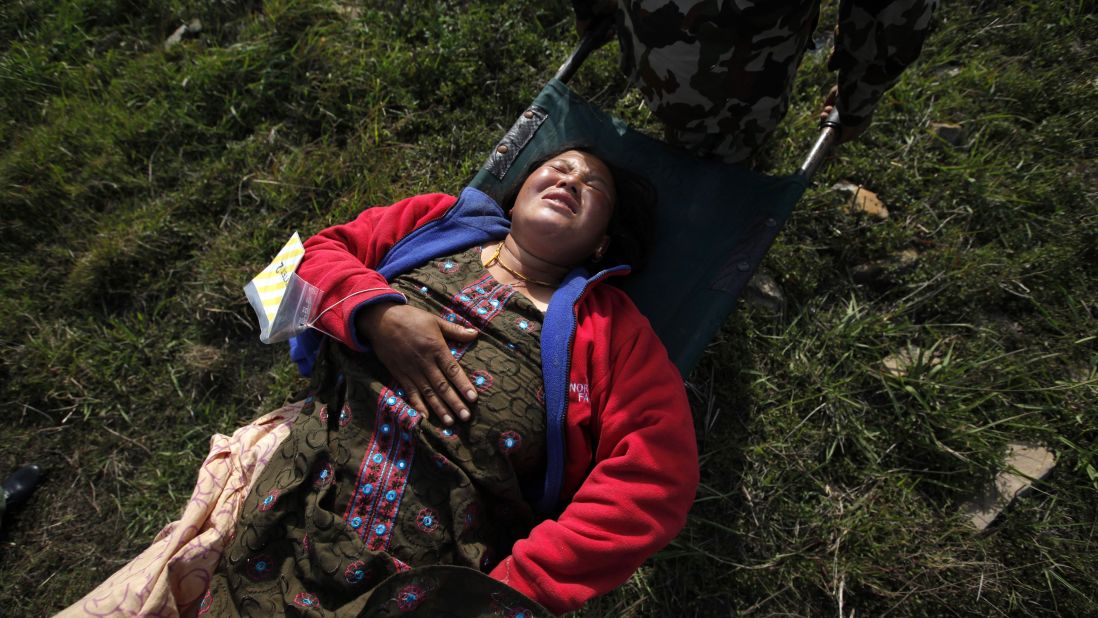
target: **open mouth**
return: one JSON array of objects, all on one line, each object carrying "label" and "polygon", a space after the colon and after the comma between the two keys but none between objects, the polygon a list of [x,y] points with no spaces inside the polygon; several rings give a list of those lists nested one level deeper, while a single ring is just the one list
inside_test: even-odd
[{"label": "open mouth", "polygon": [[571,194],[565,191],[553,191],[545,195],[544,198],[549,201],[555,202],[565,207],[574,214],[578,212],[579,204]]}]

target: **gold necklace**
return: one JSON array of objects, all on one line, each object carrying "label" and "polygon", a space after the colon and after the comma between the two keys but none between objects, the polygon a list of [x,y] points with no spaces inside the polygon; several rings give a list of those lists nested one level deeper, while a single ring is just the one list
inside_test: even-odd
[{"label": "gold necklace", "polygon": [[546,282],[530,278],[510,268],[502,262],[499,258],[505,242],[501,241],[494,253],[484,264],[485,268],[491,267],[494,264],[498,265],[508,273],[525,283],[531,283],[547,287],[555,287],[557,283]]}]

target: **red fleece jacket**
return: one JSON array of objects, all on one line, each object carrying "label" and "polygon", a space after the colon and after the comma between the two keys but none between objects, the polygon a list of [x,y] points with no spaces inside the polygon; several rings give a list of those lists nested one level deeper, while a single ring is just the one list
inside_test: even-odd
[{"label": "red fleece jacket", "polygon": [[[681,378],[649,324],[625,293],[612,286],[595,284],[576,303],[577,328],[572,343],[566,423],[566,463],[561,499],[567,505],[558,517],[540,522],[489,575],[533,598],[555,613],[570,611],[620,585],[651,555],[666,545],[682,527],[694,497],[699,477],[693,422]],[[352,222],[328,228],[308,240],[297,274],[322,290],[318,327],[350,347],[359,348],[350,319],[356,306],[382,297],[401,298],[374,269],[391,247],[410,232],[444,215],[457,198],[433,194],[410,198],[388,207],[369,208]]]}]

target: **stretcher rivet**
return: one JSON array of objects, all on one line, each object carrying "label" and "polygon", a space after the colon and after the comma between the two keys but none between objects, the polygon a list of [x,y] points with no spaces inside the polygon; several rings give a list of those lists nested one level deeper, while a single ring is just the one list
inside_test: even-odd
[{"label": "stretcher rivet", "polygon": [[749,262],[745,261],[740,261],[737,265],[738,270],[745,272],[749,270],[750,266]]},{"label": "stretcher rivet", "polygon": [[534,117],[534,113],[532,111],[528,110],[524,112],[523,116],[527,119],[531,119]]},{"label": "stretcher rivet", "polygon": [[502,144],[497,147],[496,151],[500,154],[506,154],[509,150],[507,146]]},{"label": "stretcher rivet", "polygon": [[767,218],[765,222],[768,227],[775,227],[777,224],[777,220],[774,218]]}]

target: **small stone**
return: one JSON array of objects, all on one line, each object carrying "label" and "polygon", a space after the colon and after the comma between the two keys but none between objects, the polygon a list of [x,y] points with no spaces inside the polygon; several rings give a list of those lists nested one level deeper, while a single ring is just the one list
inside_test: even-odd
[{"label": "small stone", "polygon": [[831,189],[852,198],[856,194],[860,187],[860,185],[847,180],[841,180],[832,185]]},{"label": "small stone", "polygon": [[856,284],[865,285],[873,285],[885,282],[886,269],[882,264],[875,262],[870,262],[854,266],[851,270],[851,278]]},{"label": "small stone", "polygon": [[932,133],[937,137],[953,147],[959,147],[963,144],[964,138],[964,129],[962,125],[953,123],[932,122],[929,126]]},{"label": "small stone", "polygon": [[1056,460],[1055,455],[1043,447],[1025,444],[1009,444],[1005,469],[961,506],[962,512],[979,532],[993,523],[1012,501],[1032,486],[1033,481],[1044,479],[1055,466]]},{"label": "small stone", "polygon": [[920,254],[915,249],[905,249],[895,256],[892,261],[897,269],[907,269],[915,265],[919,258]]},{"label": "small stone", "polygon": [[913,345],[908,345],[896,352],[886,357],[881,361],[886,373],[898,377],[906,376],[911,369],[920,366],[935,367],[942,361],[933,354]]},{"label": "small stone", "polygon": [[335,10],[343,17],[349,20],[357,20],[361,15],[361,9],[358,7],[350,4],[338,3],[335,4]]},{"label": "small stone", "polygon": [[781,312],[785,304],[784,293],[775,278],[765,271],[760,270],[751,278],[746,287],[744,297],[745,302],[751,307],[773,313]]},{"label": "small stone", "polygon": [[855,284],[877,286],[885,286],[897,283],[902,275],[913,270],[919,258],[919,253],[912,249],[906,249],[886,259],[860,264],[850,269],[851,277]]},{"label": "small stone", "polygon": [[202,31],[203,27],[201,21],[196,18],[191,20],[186,24],[180,26],[165,40],[164,45],[165,51],[177,45],[185,38],[193,38]]},{"label": "small stone", "polygon": [[833,185],[832,189],[851,197],[848,203],[849,209],[853,212],[861,212],[881,220],[887,220],[890,212],[876,194],[860,185],[844,180]]},{"label": "small stone", "polygon": [[935,74],[941,77],[947,77],[951,78],[959,75],[962,69],[960,65],[951,63],[942,66],[935,70]]},{"label": "small stone", "polygon": [[887,208],[874,193],[863,188],[855,194],[851,207],[852,210],[865,213],[878,219],[885,220],[889,218],[889,212]]},{"label": "small stone", "polygon": [[827,29],[821,29],[812,37],[812,45],[809,51],[813,56],[820,57],[825,57],[831,54],[834,46],[834,31]]},{"label": "small stone", "polygon": [[164,45],[165,51],[179,44],[182,40],[187,31],[187,25],[181,25],[165,40]]}]

